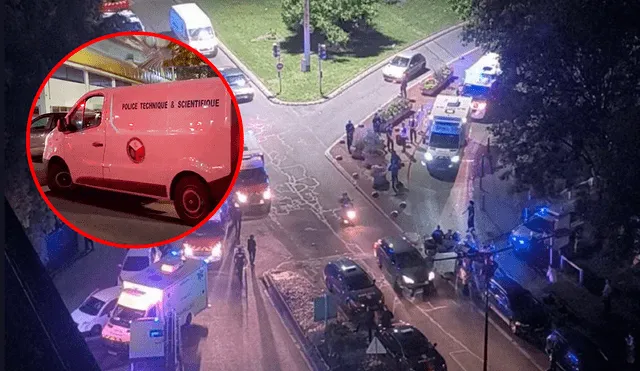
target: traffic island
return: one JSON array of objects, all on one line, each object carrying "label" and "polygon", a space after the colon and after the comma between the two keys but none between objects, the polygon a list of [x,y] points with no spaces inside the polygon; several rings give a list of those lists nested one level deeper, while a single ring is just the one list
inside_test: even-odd
[{"label": "traffic island", "polygon": [[328,320],[326,327],[324,321],[316,321],[314,317],[314,301],[324,296],[324,292],[322,288],[311,283],[302,272],[272,270],[264,274],[264,281],[277,309],[283,320],[301,347],[307,359],[313,370],[350,371],[354,370],[371,371],[380,371],[392,369],[385,358],[375,355],[367,355],[367,350],[369,346],[368,333],[362,329],[356,333],[354,326],[346,320],[345,314],[338,310],[337,318]]}]

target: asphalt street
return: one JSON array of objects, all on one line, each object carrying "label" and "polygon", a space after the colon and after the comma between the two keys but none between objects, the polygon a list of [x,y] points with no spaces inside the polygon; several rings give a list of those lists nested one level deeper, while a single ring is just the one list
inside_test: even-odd
[{"label": "asphalt street", "polygon": [[[271,215],[265,219],[244,224],[243,237],[252,232],[257,235],[259,249],[265,245],[268,259],[260,260],[265,254],[259,250],[258,271],[276,267],[281,263],[313,266],[310,276],[315,278],[327,257],[345,255],[360,257],[372,273],[379,277],[378,269],[371,263],[373,242],[382,236],[399,233],[395,226],[352,187],[324,157],[325,150],[342,134],[346,120],[360,121],[398,94],[399,86],[383,82],[380,71],[376,71],[329,102],[315,106],[282,106],[273,104],[259,92],[254,101],[240,106],[245,129],[254,131],[265,154],[275,198]],[[186,347],[193,360],[189,367],[205,369],[268,369],[272,362],[284,368],[299,370],[305,369],[298,364],[299,354],[291,350],[294,345],[278,321],[266,313],[274,311],[260,286],[250,277],[247,298],[238,298],[228,275],[222,274],[212,282],[212,299],[220,298],[220,302],[195,318],[195,323],[203,327],[189,338],[195,343]],[[472,371],[481,368],[483,319],[472,306],[458,300],[445,282],[439,282],[438,296],[423,303],[396,299],[384,283],[385,291],[397,317],[417,326],[434,342],[447,361],[450,370]],[[542,370],[539,355],[531,352],[516,339],[512,339],[500,325],[493,323],[490,335],[490,370]],[[450,61],[472,48],[460,45],[457,31],[418,48],[427,58],[429,67],[434,67],[442,61]],[[150,31],[165,32],[168,28],[168,9],[174,3],[170,0],[147,2],[138,0],[132,8]],[[358,227],[341,228],[337,215],[339,209],[338,196],[346,190],[354,200],[359,216]],[[213,60],[216,65],[230,65],[221,55]]]},{"label": "asphalt street", "polygon": [[67,196],[57,195],[51,192],[46,185],[46,174],[42,163],[34,162],[34,167],[38,180],[43,187],[46,195],[53,205],[67,220],[80,229],[92,236],[111,242],[123,244],[148,244],[161,242],[185,233],[190,227],[182,223],[177,214],[172,203],[165,202],[117,193],[79,187],[71,194]]}]

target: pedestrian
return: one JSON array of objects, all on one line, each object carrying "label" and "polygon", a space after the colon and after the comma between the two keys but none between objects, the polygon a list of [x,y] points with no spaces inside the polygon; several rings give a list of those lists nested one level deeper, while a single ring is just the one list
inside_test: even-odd
[{"label": "pedestrian", "polygon": [[377,135],[378,134],[382,132],[382,119],[381,119],[379,111],[376,111],[373,118],[372,122],[374,131]]},{"label": "pedestrian", "polygon": [[254,266],[255,259],[256,253],[256,242],[253,234],[252,234],[247,241],[247,247],[249,255],[249,258],[251,266]]},{"label": "pedestrian", "polygon": [[240,243],[241,232],[242,216],[243,213],[241,208],[235,206],[232,210],[233,225],[235,232],[235,237],[236,243]]},{"label": "pedestrian", "polygon": [[626,361],[628,365],[632,365],[635,364],[635,340],[632,334],[630,333],[625,337],[626,351],[627,355],[626,357]]},{"label": "pedestrian", "polygon": [[606,278],[604,287],[602,293],[603,306],[603,310],[605,317],[608,317],[610,313],[611,309],[611,300],[612,288],[611,288],[609,279],[607,279]]},{"label": "pedestrian", "polygon": [[388,125],[386,129],[386,142],[387,150],[388,152],[392,152],[394,151],[393,132],[394,129],[392,125]]},{"label": "pedestrian", "polygon": [[390,164],[395,164],[399,166],[401,159],[397,152],[393,151],[392,153],[391,151]]},{"label": "pedestrian", "polygon": [[439,245],[443,243],[444,235],[442,230],[441,229],[440,225],[437,225],[437,228],[432,232],[431,236],[435,243]]},{"label": "pedestrian", "polygon": [[405,72],[402,77],[400,87],[400,96],[403,98],[407,98],[407,90],[408,80],[408,76]]},{"label": "pedestrian", "polygon": [[391,163],[389,166],[388,170],[390,171],[391,175],[391,182],[392,188],[397,196],[398,192],[398,175],[400,167],[400,163]]},{"label": "pedestrian", "polygon": [[89,253],[89,252],[93,251],[94,247],[94,241],[90,239],[85,237],[85,253]]},{"label": "pedestrian", "polygon": [[392,324],[392,321],[394,317],[393,313],[386,307],[384,307],[381,313],[380,318],[380,325],[383,329],[390,328]]},{"label": "pedestrian", "polygon": [[409,122],[410,134],[410,140],[412,144],[417,142],[417,121],[414,114],[411,118]]},{"label": "pedestrian", "polygon": [[351,147],[353,143],[353,138],[355,130],[355,126],[353,124],[351,120],[349,120],[345,127],[346,133],[346,143],[349,154],[351,154]]},{"label": "pedestrian", "polygon": [[355,332],[359,331],[361,325],[367,326],[366,327],[368,332],[368,336],[369,342],[371,342],[373,337],[373,332],[375,325],[375,314],[373,310],[370,309],[372,308],[367,307],[360,320],[356,328]]},{"label": "pedestrian", "polygon": [[406,148],[409,137],[408,129],[405,124],[404,121],[401,125],[400,137],[403,150],[402,148],[402,152],[405,153],[406,153]]},{"label": "pedestrian", "polygon": [[552,284],[556,282],[556,273],[554,268],[550,265],[549,264],[546,276],[549,282],[550,283]]},{"label": "pedestrian", "polygon": [[463,213],[463,214],[467,213],[467,225],[468,227],[467,232],[472,233],[475,231],[475,205],[473,200],[470,200],[468,206],[464,212]]}]

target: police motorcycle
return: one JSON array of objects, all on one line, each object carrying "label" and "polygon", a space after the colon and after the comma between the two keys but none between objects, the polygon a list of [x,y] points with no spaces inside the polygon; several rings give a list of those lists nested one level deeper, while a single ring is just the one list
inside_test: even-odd
[{"label": "police motorcycle", "polygon": [[340,199],[341,210],[340,211],[340,218],[343,225],[348,226],[356,225],[355,224],[357,218],[357,214],[352,201],[349,197],[345,191]]}]

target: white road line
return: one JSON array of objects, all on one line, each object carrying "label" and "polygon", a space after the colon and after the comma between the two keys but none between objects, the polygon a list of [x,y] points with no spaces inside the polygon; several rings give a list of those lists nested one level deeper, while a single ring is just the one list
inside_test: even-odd
[{"label": "white road line", "polygon": [[424,311],[429,313],[440,309],[448,308],[448,306],[439,306],[437,307],[433,307],[429,309],[424,309]]},{"label": "white road line", "polygon": [[467,351],[453,351],[455,352],[450,352],[449,355],[458,365],[463,371],[467,371],[467,370],[462,364],[454,355],[456,354],[460,354],[465,352]]}]

